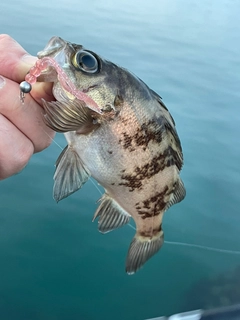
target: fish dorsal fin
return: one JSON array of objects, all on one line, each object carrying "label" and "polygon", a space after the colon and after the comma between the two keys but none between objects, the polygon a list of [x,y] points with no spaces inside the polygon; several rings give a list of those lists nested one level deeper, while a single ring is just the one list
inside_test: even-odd
[{"label": "fish dorsal fin", "polygon": [[167,138],[168,144],[168,148],[166,149],[167,155],[169,158],[171,155],[171,161],[175,164],[179,171],[181,170],[183,163],[183,156],[181,144],[178,135],[174,126],[170,123],[166,117],[160,117],[156,119],[157,126],[159,126],[159,131],[161,134],[162,140],[164,137]]},{"label": "fish dorsal fin", "polygon": [[181,201],[185,198],[186,194],[186,192],[185,188],[181,179],[179,178],[175,184],[174,187],[174,189],[168,204],[166,210],[171,206]]},{"label": "fish dorsal fin", "polygon": [[90,174],[83,164],[75,149],[69,146],[66,146],[58,158],[56,162],[56,170],[54,176],[54,180],[53,197],[57,202],[73,193],[82,187],[83,184],[87,181]]},{"label": "fish dorsal fin", "polygon": [[145,262],[150,259],[153,255],[159,251],[163,244],[164,240],[164,235],[162,229],[161,231],[152,237],[151,239],[146,237],[142,237],[137,234],[139,233],[136,234],[131,243],[129,249],[126,261],[126,272],[129,274],[133,274],[144,265]]},{"label": "fish dorsal fin", "polygon": [[99,200],[100,204],[93,218],[93,222],[97,217],[99,217],[98,224],[98,228],[100,232],[105,233],[109,232],[126,224],[129,222],[130,216],[126,211],[121,208],[117,202],[112,199],[109,195],[105,194],[104,194],[102,198]]}]

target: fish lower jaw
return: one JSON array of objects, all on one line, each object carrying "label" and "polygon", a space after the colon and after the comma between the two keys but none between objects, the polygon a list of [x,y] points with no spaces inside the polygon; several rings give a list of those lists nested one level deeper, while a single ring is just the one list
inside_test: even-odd
[{"label": "fish lower jaw", "polygon": [[65,100],[74,101],[76,98],[73,94],[64,88],[62,87],[57,86],[55,87],[54,85],[53,90],[53,94],[55,98],[57,101],[61,101]]},{"label": "fish lower jaw", "polygon": [[75,98],[75,96],[65,89],[63,87],[62,89],[69,100],[74,100]]}]

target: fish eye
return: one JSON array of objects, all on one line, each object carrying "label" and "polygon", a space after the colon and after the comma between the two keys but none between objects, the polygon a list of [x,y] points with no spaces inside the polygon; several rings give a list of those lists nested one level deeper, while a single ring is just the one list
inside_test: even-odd
[{"label": "fish eye", "polygon": [[77,68],[83,71],[90,73],[94,73],[98,71],[98,61],[94,55],[86,51],[78,51],[73,58],[73,65]]}]

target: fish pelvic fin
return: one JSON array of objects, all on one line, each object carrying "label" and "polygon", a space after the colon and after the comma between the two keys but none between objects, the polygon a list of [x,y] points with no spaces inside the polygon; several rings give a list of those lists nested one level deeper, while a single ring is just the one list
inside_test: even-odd
[{"label": "fish pelvic fin", "polygon": [[82,162],[76,151],[71,146],[66,146],[59,156],[56,162],[56,168],[55,172],[54,177],[53,197],[57,202],[67,197],[82,187],[82,186],[88,179],[91,173],[85,167]]},{"label": "fish pelvic fin", "polygon": [[115,201],[107,194],[104,194],[100,200],[100,204],[96,212],[95,213],[92,221],[93,221],[98,217],[99,217],[98,224],[98,230],[102,233],[107,233],[128,223],[130,219],[130,215]]},{"label": "fish pelvic fin", "polygon": [[126,271],[129,275],[133,274],[143,266],[147,260],[149,260],[153,255],[159,251],[163,244],[164,240],[164,234],[162,230],[161,230],[151,238],[147,237],[144,237],[140,236],[137,232],[131,243],[129,248],[127,257],[126,262]]}]

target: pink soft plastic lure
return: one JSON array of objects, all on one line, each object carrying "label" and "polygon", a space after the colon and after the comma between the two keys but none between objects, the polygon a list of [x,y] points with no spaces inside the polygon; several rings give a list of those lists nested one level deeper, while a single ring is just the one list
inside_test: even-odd
[{"label": "pink soft plastic lure", "polygon": [[88,108],[100,114],[102,113],[101,108],[97,105],[95,101],[85,94],[77,89],[75,85],[71,81],[66,74],[54,59],[50,57],[44,57],[36,61],[35,65],[31,68],[26,76],[24,81],[20,85],[20,98],[23,103],[24,101],[24,94],[30,92],[33,84],[37,81],[37,79],[41,74],[41,72],[50,66],[54,67],[58,75],[59,81],[63,88],[74,96],[78,99],[85,102]]}]

